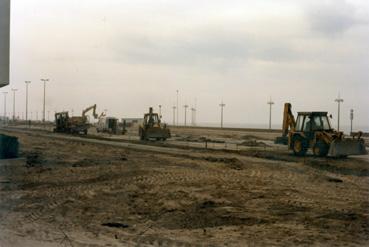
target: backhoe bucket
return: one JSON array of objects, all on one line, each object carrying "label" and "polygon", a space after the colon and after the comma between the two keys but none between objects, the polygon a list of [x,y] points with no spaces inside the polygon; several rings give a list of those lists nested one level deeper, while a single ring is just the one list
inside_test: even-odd
[{"label": "backhoe bucket", "polygon": [[367,153],[364,141],[360,139],[344,139],[342,140],[335,140],[331,143],[328,154],[329,157],[339,157],[351,155],[366,155]]}]

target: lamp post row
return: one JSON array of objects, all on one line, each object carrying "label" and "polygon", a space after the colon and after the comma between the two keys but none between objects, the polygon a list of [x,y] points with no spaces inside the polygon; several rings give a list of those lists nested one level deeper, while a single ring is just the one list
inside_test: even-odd
[{"label": "lamp post row", "polygon": [[[43,113],[42,122],[45,123],[46,101],[46,84],[50,79],[44,78],[40,80],[44,83],[43,92]],[[177,96],[177,106],[173,106],[173,125],[179,124],[178,117],[179,91],[180,90],[176,90]],[[334,101],[338,103],[338,110],[337,129],[339,132],[340,128],[340,104],[345,101],[340,96]],[[12,118],[14,122],[16,116],[15,112],[16,108],[16,92],[19,89],[12,88],[13,94],[13,113]],[[28,93],[29,85],[32,81],[25,81],[26,87],[26,121],[28,121],[28,100],[29,102]],[[269,112],[269,129],[271,129],[271,125],[272,105],[275,103],[270,99],[268,103],[270,107]],[[6,121],[7,112],[6,103],[6,97],[8,92],[3,92],[4,98],[4,120]],[[221,128],[223,128],[223,109],[226,105],[222,102],[219,106],[221,107]],[[353,108],[350,111],[350,120],[351,122],[350,130],[351,134],[352,132]],[[194,125],[194,115],[197,108],[191,108],[192,114],[192,125]],[[188,105],[184,105],[185,111],[185,127],[187,124],[187,111]],[[162,105],[159,105],[160,115],[161,117],[161,111]],[[49,111],[48,113],[48,120],[49,118]]]},{"label": "lamp post row", "polygon": [[[42,121],[45,122],[45,118],[46,102],[46,82],[49,82],[49,79],[42,79],[40,80],[44,83],[43,100],[43,116]],[[13,91],[13,112],[12,116],[13,122],[16,118],[16,92],[19,89],[13,88],[10,90]],[[29,84],[32,82],[30,81],[25,81],[26,87],[26,111],[25,118],[26,116],[26,121],[28,121],[28,110],[29,96],[28,98]],[[3,92],[4,98],[4,120],[6,120],[7,113],[6,100],[6,96],[8,92]]]}]

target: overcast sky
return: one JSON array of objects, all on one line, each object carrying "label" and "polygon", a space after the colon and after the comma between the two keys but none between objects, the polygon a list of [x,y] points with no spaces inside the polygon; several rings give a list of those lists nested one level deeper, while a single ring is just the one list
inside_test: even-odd
[{"label": "overcast sky", "polygon": [[[172,107],[176,101],[176,89],[180,91],[180,122],[184,117],[183,104],[194,105],[197,98],[198,122],[220,122],[220,101],[225,102],[225,124],[267,124],[269,117],[268,99],[270,95],[275,103],[273,107],[273,124],[280,124],[282,120],[282,110],[284,102],[291,102],[295,111],[324,110],[337,116],[337,106],[334,100],[340,92],[344,102],[342,108],[342,121],[344,125],[349,125],[349,109],[355,109],[355,125],[369,126],[369,44],[369,1],[319,0],[268,0],[249,1],[243,0],[204,0],[200,1],[180,0],[62,0],[12,0],[11,60],[11,86],[20,89],[17,93],[18,112],[24,111],[25,80],[31,80],[30,91],[30,111],[42,111],[42,77],[51,78],[47,88],[47,107],[50,111],[71,110],[78,113],[85,107],[96,103],[99,110],[108,109],[108,115],[123,117],[139,117],[151,106],[163,105],[163,118],[172,123]],[[8,86],[0,91],[11,90]]]}]

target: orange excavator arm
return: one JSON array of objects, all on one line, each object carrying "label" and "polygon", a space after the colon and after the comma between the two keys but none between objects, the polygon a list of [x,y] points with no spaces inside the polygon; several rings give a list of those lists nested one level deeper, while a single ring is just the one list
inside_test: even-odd
[{"label": "orange excavator arm", "polygon": [[282,136],[287,136],[289,132],[290,129],[294,131],[295,130],[296,122],[294,116],[292,112],[292,107],[290,103],[285,103],[284,108],[283,124],[282,129]]}]

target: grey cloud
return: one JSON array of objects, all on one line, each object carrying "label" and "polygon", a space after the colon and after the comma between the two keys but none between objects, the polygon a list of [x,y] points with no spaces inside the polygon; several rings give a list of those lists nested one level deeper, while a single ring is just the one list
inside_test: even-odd
[{"label": "grey cloud", "polygon": [[[215,32],[208,32],[195,31],[188,33],[179,35],[174,38],[161,38],[153,37],[137,34],[133,37],[118,37],[112,41],[111,47],[114,58],[120,62],[134,63],[153,64],[188,65],[199,64],[211,66],[233,66],[239,64],[243,64],[248,61],[255,60],[271,61],[273,62],[288,61],[300,59],[303,55],[296,49],[284,41],[277,38],[268,38],[264,39],[254,37],[243,32],[235,32],[224,30],[219,30]],[[125,40],[124,43],[118,44],[119,40]]]},{"label": "grey cloud", "polygon": [[311,6],[307,10],[307,17],[311,27],[313,31],[327,35],[334,35],[341,34],[348,30],[354,26],[360,23],[356,15],[356,11],[355,7],[344,0],[331,0],[331,1]]}]

